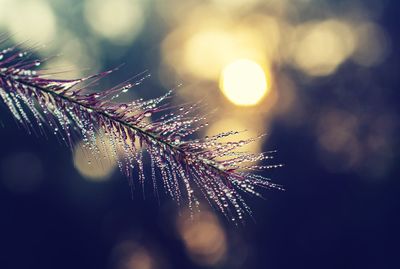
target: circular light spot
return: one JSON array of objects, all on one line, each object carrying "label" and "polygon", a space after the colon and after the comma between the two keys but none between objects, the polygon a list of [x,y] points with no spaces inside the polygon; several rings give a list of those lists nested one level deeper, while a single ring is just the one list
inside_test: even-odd
[{"label": "circular light spot", "polygon": [[227,65],[223,70],[220,80],[220,87],[225,96],[233,103],[236,105],[245,106],[251,106],[257,104],[267,93],[269,89],[265,72],[260,65],[253,61],[245,59],[239,59]]},{"label": "circular light spot", "polygon": [[[29,41],[29,44],[36,43],[44,44],[52,42],[57,31],[57,23],[52,9],[48,3],[39,0],[37,1],[7,1],[5,9],[8,9],[8,13],[5,14],[8,25],[8,30],[12,33],[11,37],[16,43]],[[1,8],[4,8],[3,4]]]},{"label": "circular light spot", "polygon": [[148,249],[142,246],[135,242],[126,240],[128,241],[123,241],[116,245],[112,251],[111,262],[114,266],[111,268],[122,269],[152,269],[157,268],[157,263],[152,254]]},{"label": "circular light spot", "polygon": [[225,258],[227,250],[227,241],[225,232],[215,216],[209,212],[203,211],[198,213],[193,216],[193,220],[187,218],[186,214],[177,220],[177,224],[178,232],[185,246],[190,258],[196,263],[202,265],[215,265]]},{"label": "circular light spot", "polygon": [[75,147],[74,152],[74,164],[79,173],[87,179],[91,181],[99,182],[107,180],[116,167],[117,158],[110,143],[107,139],[97,138],[96,144],[97,149],[89,149],[85,143],[81,142]]},{"label": "circular light spot", "polygon": [[236,54],[238,49],[233,45],[237,42],[234,37],[230,34],[221,30],[207,30],[195,34],[186,41],[183,50],[183,64],[189,72],[203,78],[212,80],[218,77],[222,67],[230,60],[232,60],[232,55]]},{"label": "circular light spot", "polygon": [[274,33],[269,40],[268,44],[275,44],[269,47],[263,37],[268,36],[267,32],[253,27],[254,22],[248,23],[236,24],[229,20],[221,18],[215,15],[218,19],[203,21],[203,17],[209,17],[211,10],[201,11],[201,17],[191,20],[185,27],[181,27],[169,34],[162,42],[162,53],[163,61],[180,75],[188,75],[206,80],[214,81],[218,79],[223,68],[228,64],[236,59],[252,59],[262,63],[270,58],[271,48],[276,45]]},{"label": "circular light spot", "polygon": [[85,10],[85,17],[91,28],[99,35],[118,43],[128,43],[134,39],[140,31],[144,23],[144,17],[142,8],[139,4],[139,1],[121,0],[91,0],[86,1]]},{"label": "circular light spot", "polygon": [[381,63],[387,56],[390,50],[390,40],[385,32],[379,25],[368,22],[360,25],[356,28],[357,36],[357,46],[356,51],[353,56],[353,60],[359,65],[368,67],[376,65]]},{"label": "circular light spot", "polygon": [[355,41],[353,33],[348,25],[342,22],[334,20],[330,20],[300,27],[295,42],[295,47],[293,56],[295,65],[300,69],[309,75],[314,76],[324,76],[329,75],[335,72],[339,65],[343,63],[354,51]]}]

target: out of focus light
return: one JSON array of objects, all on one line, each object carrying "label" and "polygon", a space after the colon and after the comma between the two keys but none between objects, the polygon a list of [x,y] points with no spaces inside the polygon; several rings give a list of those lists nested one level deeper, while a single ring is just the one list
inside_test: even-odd
[{"label": "out of focus light", "polygon": [[320,146],[319,159],[330,171],[337,172],[351,170],[357,170],[369,178],[378,178],[384,176],[391,164],[392,145],[396,120],[388,114],[383,113],[378,115],[364,111],[361,116],[353,112],[339,109],[329,109],[321,113],[317,128],[318,141]]},{"label": "out of focus light", "polygon": [[152,269],[157,268],[155,259],[154,258],[148,249],[142,246],[137,243],[130,241],[123,241],[114,247],[112,254],[112,263],[115,269]]},{"label": "out of focus light", "polygon": [[57,28],[56,19],[53,11],[47,2],[39,0],[24,1],[18,0],[11,1],[6,1],[2,5],[1,9],[8,11],[2,15],[7,16],[5,21],[8,25],[8,30],[12,33],[11,37],[16,43],[29,41],[30,45],[35,44],[45,44],[53,41]]},{"label": "out of focus light", "polygon": [[152,267],[152,260],[148,252],[144,249],[138,249],[129,256],[126,261],[126,268],[125,266],[122,268],[133,269],[151,269]]},{"label": "out of focus light", "polygon": [[59,79],[73,79],[78,78],[83,76],[83,74],[78,70],[80,69],[75,63],[64,57],[55,59],[50,61],[45,64],[45,68],[52,71],[55,74],[52,74],[52,78]]},{"label": "out of focus light", "polygon": [[194,18],[184,27],[179,28],[167,36],[162,45],[162,53],[165,62],[180,74],[188,74],[202,79],[214,81],[218,80],[222,70],[225,66],[236,59],[242,58],[246,58],[264,62],[267,60],[266,54],[271,50],[266,48],[266,43],[264,39],[264,34],[253,27],[249,25],[235,25],[235,23],[229,20],[225,20],[220,16],[216,19],[204,21],[204,17],[209,17],[209,10],[204,10],[204,12]]},{"label": "out of focus light", "polygon": [[260,0],[212,0],[212,2],[224,9],[240,9],[242,12],[244,8],[246,11],[256,4]]},{"label": "out of focus light", "polygon": [[[256,60],[266,60],[264,59],[274,60],[280,57],[281,41],[283,37],[282,34],[287,34],[290,30],[286,22],[277,17],[265,15],[266,14],[255,13],[257,14],[252,14],[243,20],[243,26],[238,29],[244,27],[245,30],[241,30],[242,33],[247,35],[254,36],[250,39],[254,47],[263,51],[264,57]],[[253,31],[248,30],[253,27]],[[243,36],[244,39],[248,37]],[[255,25],[258,27],[254,27]]]},{"label": "out of focus light", "polygon": [[201,78],[210,79],[216,78],[220,72],[223,65],[228,61],[229,61],[234,53],[234,50],[231,44],[235,43],[234,37],[233,37],[228,33],[222,31],[216,30],[208,30],[197,33],[188,39],[184,47],[183,53],[184,66],[186,66],[187,70]]},{"label": "out of focus light", "polygon": [[191,258],[197,263],[203,265],[214,265],[221,261],[224,257],[227,249],[226,235],[215,216],[209,212],[204,211],[195,215],[193,220],[185,216],[178,220],[178,232],[179,232],[187,250]]},{"label": "out of focus light", "polygon": [[[90,43],[90,39],[85,39],[85,41],[80,40],[75,34],[65,30],[64,33],[58,37],[60,42],[59,54],[57,57],[53,57],[44,62],[44,68],[52,71],[52,78],[67,79],[73,79],[83,77],[88,74],[83,72],[85,68],[91,73],[95,73],[99,69],[98,62],[99,60],[97,56],[99,52],[97,47]],[[67,42],[63,42],[62,40],[67,40]]]},{"label": "out of focus light", "polygon": [[321,116],[318,128],[318,140],[322,149],[332,154],[321,154],[321,161],[330,169],[336,172],[342,170],[352,168],[358,163],[361,157],[361,146],[360,139],[358,139],[357,135],[359,131],[359,119],[354,115],[348,112],[337,110],[324,112]]},{"label": "out of focus light", "polygon": [[223,70],[220,80],[220,88],[229,101],[237,105],[244,106],[251,106],[257,104],[267,93],[269,89],[265,72],[260,65],[253,61],[245,59],[239,59],[227,65]]},{"label": "out of focus light", "polygon": [[337,152],[349,148],[349,144],[356,140],[355,134],[357,130],[358,123],[357,118],[353,115],[349,113],[341,111],[331,111],[323,114],[320,121],[319,126],[319,133],[320,131],[319,140],[320,144],[327,150],[331,152]]},{"label": "out of focus light", "polygon": [[355,45],[355,38],[353,33],[348,25],[342,22],[335,20],[330,20],[319,23],[307,24],[299,28],[294,41],[295,47],[293,51],[294,64],[310,76],[324,76],[332,74],[337,68],[343,62],[353,53]]},{"label": "out of focus light", "polygon": [[26,193],[34,191],[39,187],[42,181],[43,177],[43,166],[42,162],[35,154],[27,152],[23,152],[21,153],[15,153],[9,156],[2,160],[0,164],[0,170],[1,180],[7,189],[13,192],[20,193]]},{"label": "out of focus light", "polygon": [[142,8],[139,3],[139,1],[121,0],[87,0],[85,4],[85,16],[87,21],[93,30],[98,34],[117,43],[127,43],[133,40],[141,30],[144,23],[144,16]]},{"label": "out of focus light", "polygon": [[389,51],[390,47],[389,41],[384,30],[379,26],[373,23],[364,23],[356,28],[357,38],[357,49],[353,56],[353,59],[357,64],[368,67],[381,63],[386,57]]},{"label": "out of focus light", "polygon": [[[88,149],[86,145],[82,142],[78,143],[74,150],[74,164],[79,173],[84,176],[88,180],[97,182],[107,180],[116,167],[116,155],[113,151],[112,147],[106,138],[104,139],[99,138],[97,142],[97,149]],[[100,141],[104,140],[104,143]]]}]

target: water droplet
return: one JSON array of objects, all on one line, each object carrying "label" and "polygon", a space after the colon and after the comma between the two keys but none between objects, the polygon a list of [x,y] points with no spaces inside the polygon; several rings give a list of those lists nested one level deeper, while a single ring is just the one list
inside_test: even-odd
[{"label": "water droplet", "polygon": [[180,136],[176,136],[174,139],[174,143],[177,144],[179,144],[181,141],[181,137]]}]

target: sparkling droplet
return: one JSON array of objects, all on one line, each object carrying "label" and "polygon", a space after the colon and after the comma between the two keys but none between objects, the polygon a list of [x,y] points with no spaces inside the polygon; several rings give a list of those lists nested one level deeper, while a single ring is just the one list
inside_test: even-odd
[{"label": "sparkling droplet", "polygon": [[180,136],[176,136],[174,139],[174,143],[177,144],[179,144],[181,141],[181,137]]}]

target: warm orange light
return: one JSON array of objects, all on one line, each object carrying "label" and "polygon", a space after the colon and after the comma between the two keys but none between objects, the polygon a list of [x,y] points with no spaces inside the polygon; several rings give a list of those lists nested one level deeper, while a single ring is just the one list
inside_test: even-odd
[{"label": "warm orange light", "polygon": [[191,258],[197,263],[203,265],[215,265],[223,259],[226,253],[227,248],[226,235],[215,216],[209,212],[206,211],[202,212],[196,213],[193,220],[187,219],[188,215],[178,220],[178,231],[180,234],[187,250]]},{"label": "warm orange light", "polygon": [[353,53],[355,45],[354,35],[350,27],[346,24],[340,21],[334,20],[329,20],[323,22],[308,24],[299,27],[295,43],[295,47],[293,51],[293,58],[295,65],[309,75],[314,76],[324,76],[332,74],[338,67],[341,64]]}]

